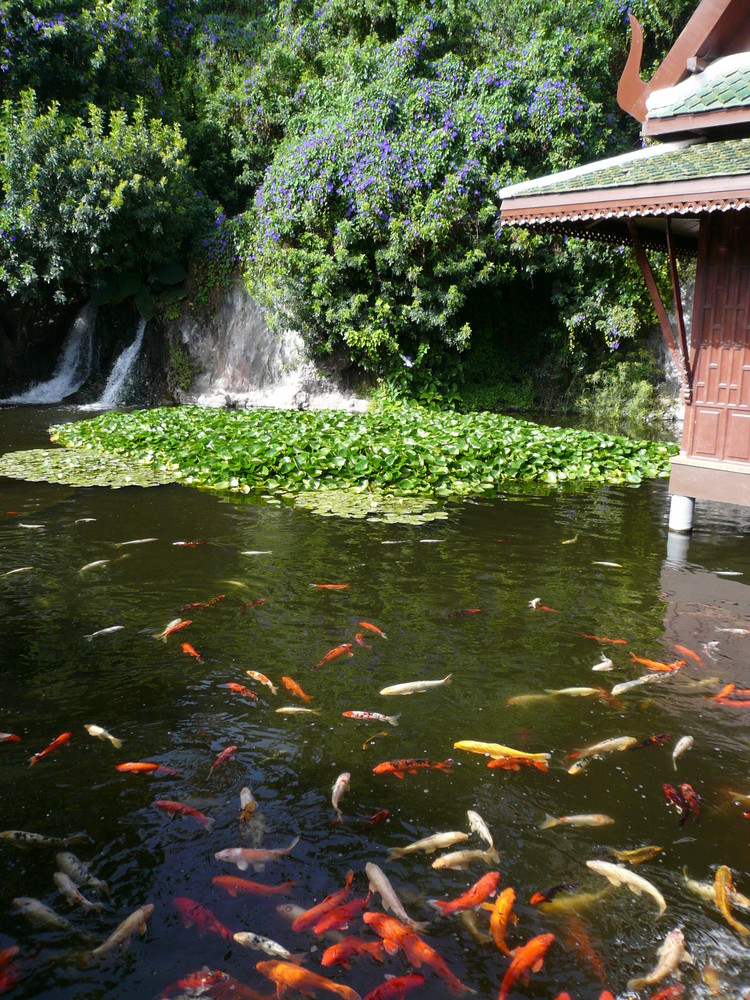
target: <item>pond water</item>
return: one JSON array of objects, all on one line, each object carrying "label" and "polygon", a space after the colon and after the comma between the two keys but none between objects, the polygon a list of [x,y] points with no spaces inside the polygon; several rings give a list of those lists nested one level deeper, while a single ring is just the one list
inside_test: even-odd
[{"label": "pond water", "polygon": [[[667,483],[524,495],[446,505],[447,518],[420,527],[326,518],[296,509],[228,500],[184,487],[80,489],[0,479],[0,730],[21,738],[0,744],[0,828],[60,837],[85,831],[86,840],[69,848],[110,886],[100,913],[69,905],[55,886],[56,848],[20,849],[1,839],[0,950],[16,945],[14,998],[151,998],[202,966],[224,971],[246,986],[202,995],[274,996],[274,986],[254,968],[268,956],[182,918],[180,897],[199,903],[231,931],[255,931],[300,954],[305,967],[366,995],[385,979],[410,970],[403,955],[356,959],[349,969],[319,965],[329,940],[293,930],[276,906],[289,901],[306,909],[341,887],[351,868],[353,898],[367,894],[366,862],[383,868],[413,918],[433,921],[422,935],[477,997],[495,998],[510,961],[492,944],[477,939],[458,914],[440,919],[428,899],[453,900],[491,869],[515,890],[518,922],[507,931],[510,948],[544,932],[556,935],[542,968],[512,994],[553,998],[561,989],[586,1000],[650,971],[666,933],[680,925],[696,964],[681,966],[688,996],[736,995],[750,983],[749,947],[715,907],[687,888],[683,872],[710,886],[718,865],[729,865],[738,889],[750,896],[749,808],[728,791],[749,792],[747,710],[710,699],[726,684],[750,685],[750,510],[700,504],[686,560],[667,559]],[[433,870],[434,855],[417,852],[389,861],[389,851],[438,831],[469,831],[467,809],[480,812],[501,856],[493,867],[476,860],[466,869]],[[584,862],[646,845],[661,846],[658,856],[632,869],[662,892],[668,908],[660,918],[653,898],[612,886]],[[0,451],[47,445],[46,426],[81,416],[76,410],[10,408],[0,411]],[[453,748],[457,740],[487,741],[551,755],[548,771],[488,769],[486,757]],[[578,775],[569,774],[569,753],[610,737],[665,734],[669,741],[596,759]],[[145,934],[95,960],[85,953],[146,902],[154,905]],[[256,873],[215,859],[215,852],[234,847],[286,847],[298,836],[295,848]],[[36,927],[11,904],[18,897],[36,897],[72,922],[73,932]],[[657,661],[688,660],[682,669],[611,699],[611,686],[650,672],[629,654]],[[230,895],[212,879],[229,874],[276,886],[292,881],[291,896]],[[453,759],[452,770],[426,769],[402,778],[372,772],[377,763],[402,758]],[[700,796],[700,816],[682,824],[662,787],[687,782]],[[451,683],[412,696],[383,696],[382,687],[451,675]],[[303,704],[281,685],[282,675],[296,679],[319,714],[277,714],[277,707]],[[542,827],[545,817],[602,813],[615,821],[606,825]],[[413,995],[440,999],[454,995],[432,967],[422,966],[426,981]],[[156,799],[191,805],[214,820],[210,828],[153,805]],[[507,700],[567,687],[603,688],[602,696],[551,695],[518,705]],[[342,771],[352,774],[339,823],[331,804],[331,788]],[[533,893],[560,885],[573,887],[557,897],[559,913],[529,903]],[[178,773],[139,774],[115,770],[120,762],[154,761]],[[398,726],[343,717],[351,709],[399,715]],[[247,786],[258,802],[252,818],[240,823],[240,792]],[[70,742],[29,766],[29,758],[66,731]],[[100,725],[122,741],[122,749],[87,734],[86,724]],[[181,616],[193,623],[159,642],[153,635]],[[681,736],[692,735],[694,746],[673,765],[672,751]],[[280,687],[277,696],[247,676],[259,670]],[[315,668],[328,651],[348,642],[351,651]],[[375,941],[375,935],[356,917],[348,932]],[[255,690],[255,702],[225,686],[230,682]],[[612,672],[591,671],[602,655],[612,658]],[[232,745],[237,751],[209,773],[219,753]],[[478,910],[478,929],[487,933],[488,913]],[[484,846],[474,833],[463,847]],[[537,596],[550,611],[528,607]],[[387,639],[357,623],[374,623]]]}]

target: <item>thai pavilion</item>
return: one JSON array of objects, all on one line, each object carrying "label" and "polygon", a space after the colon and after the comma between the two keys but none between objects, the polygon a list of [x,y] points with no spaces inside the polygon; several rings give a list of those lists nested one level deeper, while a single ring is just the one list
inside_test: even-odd
[{"label": "thai pavilion", "polygon": [[[665,341],[680,375],[685,411],[681,452],[672,460],[669,490],[672,495],[669,522],[670,531],[691,530],[695,498],[750,505],[750,3],[746,0],[703,0],[650,81],[642,81],[639,70],[643,44],[641,25],[630,15],[632,34],[630,53],[618,87],[618,104],[640,123],[644,147],[627,154],[507,187],[501,191],[500,224],[632,244],[648,287]],[[689,338],[683,313],[677,266],[677,253],[696,256],[696,277]],[[655,248],[667,252],[671,277],[673,321],[661,298],[645,252]]]}]

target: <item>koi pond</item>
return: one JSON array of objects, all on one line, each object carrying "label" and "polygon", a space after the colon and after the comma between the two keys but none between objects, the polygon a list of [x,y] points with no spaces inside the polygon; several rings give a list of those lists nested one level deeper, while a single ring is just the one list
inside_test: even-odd
[{"label": "koi pond", "polygon": [[[750,510],[699,503],[693,537],[680,558],[667,547],[667,481],[571,490],[537,487],[492,498],[441,503],[442,517],[420,525],[346,519],[245,497],[229,499],[183,486],[80,488],[0,478],[0,830],[40,834],[54,843],[24,847],[1,835],[0,992],[14,998],[275,997],[285,948],[302,971],[287,994],[445,998],[466,993],[589,1000],[639,987],[643,998],[668,985],[688,997],[739,996],[750,984],[750,771]],[[364,902],[321,933],[291,928],[294,917],[338,891],[342,904],[368,897],[367,864],[380,868],[418,929],[421,952],[377,933],[384,900],[378,886]],[[0,411],[0,452],[48,446],[47,426],[80,417],[74,409],[8,408]],[[516,952],[540,935],[553,935],[527,987],[498,943]],[[662,943],[678,927],[694,961],[656,973]],[[60,876],[60,851],[71,851],[107,889],[78,876],[78,892]],[[342,936],[370,942],[347,966],[320,961]],[[500,872],[482,908],[482,887],[444,916],[431,901],[455,901],[491,872]],[[398,850],[435,833],[457,833],[434,852]],[[514,892],[513,914],[504,929],[494,901],[509,886]],[[388,686],[444,680],[414,694],[381,694]],[[463,740],[502,745],[487,755],[454,746]],[[144,933],[127,923],[114,942],[110,936],[142,906]],[[435,860],[466,849],[465,868]],[[612,694],[613,687],[647,675],[651,680]],[[623,885],[610,884],[606,865],[616,865]],[[648,890],[635,894],[631,874],[647,880]],[[646,861],[620,854],[647,847]],[[351,717],[351,712],[376,713],[391,720]],[[149,772],[117,765],[156,764]]]}]

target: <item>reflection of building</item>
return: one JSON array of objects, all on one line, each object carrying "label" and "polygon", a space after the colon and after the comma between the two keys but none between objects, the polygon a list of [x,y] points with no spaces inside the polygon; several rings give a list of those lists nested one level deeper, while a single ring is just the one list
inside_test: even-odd
[{"label": "reflection of building", "polygon": [[[547,231],[632,243],[655,308],[666,343],[680,373],[686,408],[681,453],[672,461],[670,528],[677,531],[691,529],[695,497],[750,505],[750,8],[745,0],[703,0],[649,83],[641,81],[639,70],[643,41],[639,24],[631,15],[632,47],[617,93],[621,107],[642,123],[642,136],[656,141],[635,152],[505,188],[500,192],[502,225],[540,228]],[[689,348],[682,311],[676,257],[678,250],[697,255],[696,286]],[[645,255],[650,246],[668,251],[676,321],[673,329]]]}]

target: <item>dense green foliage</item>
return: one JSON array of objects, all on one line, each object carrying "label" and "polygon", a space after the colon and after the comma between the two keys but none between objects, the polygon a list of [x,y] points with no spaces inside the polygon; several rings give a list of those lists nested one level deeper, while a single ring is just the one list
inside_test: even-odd
[{"label": "dense green foliage", "polygon": [[242,492],[262,490],[292,493],[343,489],[401,496],[465,496],[496,492],[513,481],[555,484],[580,482],[637,483],[644,477],[666,476],[673,446],[541,425],[488,413],[465,415],[452,411],[439,412],[413,407],[381,407],[361,416],[328,411],[285,411],[263,410],[243,413],[190,407],[110,414],[50,429],[52,440],[77,448],[86,447],[155,467],[188,484]]},{"label": "dense green foliage", "polygon": [[[1,0],[0,10],[0,296],[37,293],[81,298],[123,270],[136,276],[120,293],[149,279],[160,263],[193,257],[192,289],[199,303],[210,305],[215,292],[243,268],[252,289],[324,352],[340,346],[362,367],[390,377],[393,393],[403,384],[400,355],[421,360],[415,388],[435,397],[461,374],[458,361],[484,323],[485,342],[521,340],[524,368],[553,352],[571,372],[588,367],[640,332],[651,311],[627,254],[502,232],[497,228],[498,190],[505,184],[629,148],[637,139],[636,124],[615,109],[615,92],[628,41],[626,6],[621,0],[293,0],[245,5],[216,0]],[[656,62],[694,8],[694,0],[631,0]]]}]

